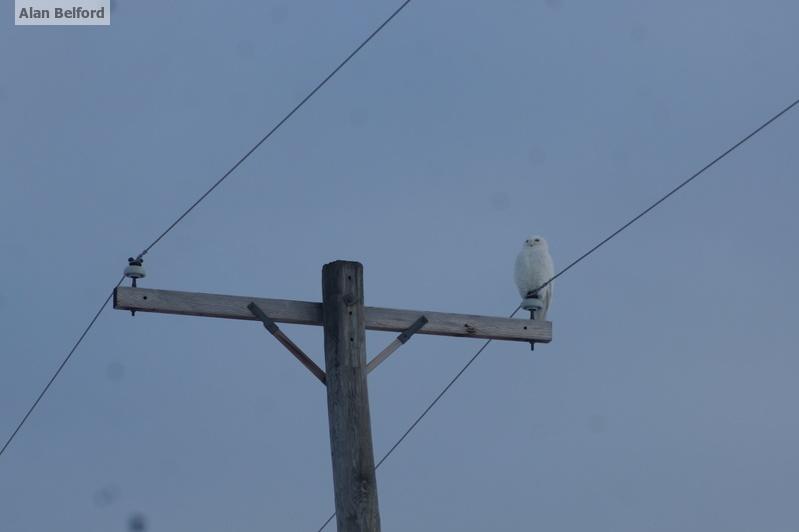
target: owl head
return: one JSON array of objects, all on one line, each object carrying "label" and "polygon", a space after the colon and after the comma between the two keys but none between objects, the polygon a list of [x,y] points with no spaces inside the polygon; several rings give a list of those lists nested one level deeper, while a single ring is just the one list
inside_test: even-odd
[{"label": "owl head", "polygon": [[525,240],[524,247],[534,247],[539,246],[544,247],[548,246],[546,241],[542,236],[534,235],[529,237]]}]

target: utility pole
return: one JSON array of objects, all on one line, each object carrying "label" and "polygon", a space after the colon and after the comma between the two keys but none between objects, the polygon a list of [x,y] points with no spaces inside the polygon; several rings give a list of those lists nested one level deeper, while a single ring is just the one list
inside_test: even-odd
[{"label": "utility pole", "polygon": [[365,329],[363,295],[363,269],[361,263],[338,261],[323,266],[322,277],[322,302],[329,424],[338,531],[379,532],[380,524],[367,386],[367,366],[365,348]]},{"label": "utility pole", "polygon": [[[339,532],[380,532],[380,522],[368,398],[367,374],[416,334],[546,343],[552,341],[552,324],[544,321],[371,307],[364,306],[362,265],[356,262],[336,261],[324,266],[322,272],[322,303],[149,289],[137,287],[118,287],[114,293],[114,308],[136,312],[149,312],[258,321],[327,388],[327,397],[337,525]],[[324,371],[279,329],[277,322],[321,326],[324,330],[325,367]],[[399,332],[399,336],[367,364],[365,334],[366,329]]]}]

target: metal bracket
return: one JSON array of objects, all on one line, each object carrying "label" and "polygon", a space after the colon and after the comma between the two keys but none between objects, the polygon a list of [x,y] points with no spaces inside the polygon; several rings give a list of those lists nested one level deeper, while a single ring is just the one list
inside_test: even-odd
[{"label": "metal bracket", "polygon": [[250,302],[247,307],[253,315],[261,321],[266,329],[284,346],[315,376],[324,384],[326,384],[326,373],[292,341],[282,332],[275,322],[264,313],[262,309],[253,302]]},{"label": "metal bracket", "polygon": [[401,346],[404,344],[428,322],[428,320],[423,314],[407,329],[398,335],[396,339],[370,361],[367,363],[367,374],[373,370]]}]

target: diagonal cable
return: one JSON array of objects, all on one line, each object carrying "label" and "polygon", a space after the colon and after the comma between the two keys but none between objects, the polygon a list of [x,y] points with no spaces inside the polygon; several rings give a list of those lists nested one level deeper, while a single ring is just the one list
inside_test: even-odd
[{"label": "diagonal cable", "polygon": [[[713,166],[790,110],[799,103],[799,99],[796,99],[762,124],[671,190],[666,194],[636,215],[623,225],[566,266],[533,292],[540,290],[571,269],[625,230]],[[407,437],[427,414],[472,364],[492,341],[488,339],[455,375],[416,419],[381,459],[376,463],[375,470],[379,467]],[[335,516],[335,511],[322,525],[317,532],[322,532]],[[513,317],[521,308],[517,307],[509,317]]]},{"label": "diagonal cable", "polygon": [[783,115],[789,111],[799,103],[798,98],[774,115],[750,133],[736,143],[659,199],[635,216],[619,228],[561,270],[548,281],[541,286],[538,290],[548,285],[563,274],[596,251],[673,195],[707,170],[723,159],[728,155]]},{"label": "diagonal cable", "polygon": [[114,291],[124,280],[124,275],[116,284],[114,288],[101,305],[66,356],[51,377],[38,396],[0,450],[0,457],[6,450],[10,444],[53,383],[79,346],[82,342],[112,298]]},{"label": "diagonal cable", "polygon": [[332,78],[412,1],[406,0],[387,18],[341,62],[323,79],[270,130],[207,190],[174,221],[153,241],[136,257],[140,259],[145,255],[163,238],[224,181],[286,122]]},{"label": "diagonal cable", "polygon": [[[138,255],[136,259],[140,259],[145,255],[209,195],[220,185],[248,158],[263,144],[331,79],[405,8],[412,0],[406,0],[397,8],[344,59],[274,126],[248,151],[207,190],[192,204],[184,211]],[[3,454],[67,363],[108,304],[113,294],[112,290],[73,346],[11,435],[0,450],[0,457]],[[124,280],[124,275],[114,287],[115,290]]]}]

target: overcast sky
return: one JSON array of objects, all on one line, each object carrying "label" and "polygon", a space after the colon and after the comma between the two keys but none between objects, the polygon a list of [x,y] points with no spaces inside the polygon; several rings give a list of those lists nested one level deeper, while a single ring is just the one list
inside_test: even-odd
[{"label": "overcast sky", "polygon": [[[320,301],[321,265],[340,258],[364,263],[366,303],[381,306],[507,316],[519,302],[512,279],[513,259],[527,234],[546,236],[557,267],[568,263],[799,96],[799,3],[788,1],[415,1],[276,134],[146,256],[147,287]],[[522,343],[494,342],[377,472],[383,531],[796,531],[799,527],[799,436],[796,340],[799,113],[794,110],[557,281],[552,307],[555,341],[532,352]],[[138,253],[241,156],[396,7],[400,0],[169,2],[117,0],[110,27],[14,27],[9,6],[0,32],[0,430],[4,442],[121,274],[128,256]],[[0,461],[0,531],[124,532],[132,515],[143,514],[150,532],[315,531],[334,509],[324,388],[256,323],[123,312],[108,308]],[[477,340],[416,336],[368,378],[375,451],[379,459],[481,344]],[[321,329],[287,325],[284,330],[322,364]],[[395,335],[368,334],[368,353],[378,353]]]}]

